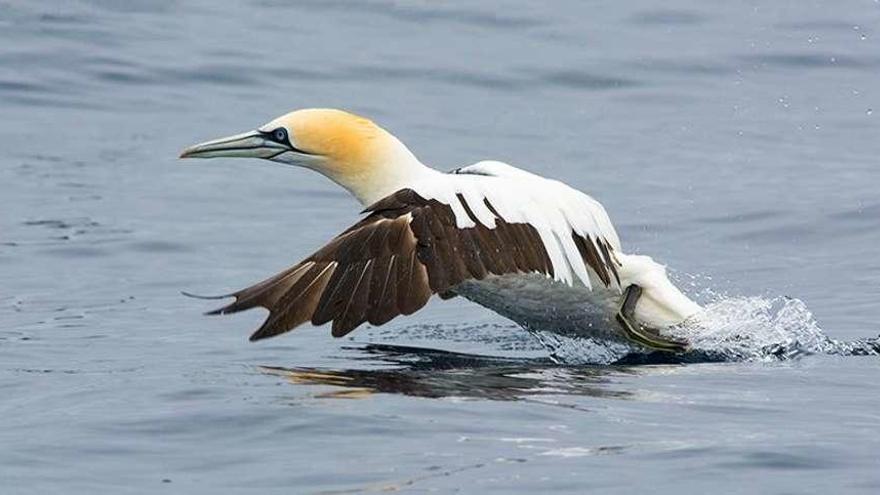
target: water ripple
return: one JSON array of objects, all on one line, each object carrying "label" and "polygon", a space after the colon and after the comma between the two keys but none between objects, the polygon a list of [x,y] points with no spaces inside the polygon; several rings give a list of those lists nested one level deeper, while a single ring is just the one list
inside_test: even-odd
[{"label": "water ripple", "polygon": [[645,10],[630,17],[632,23],[637,25],[648,26],[679,26],[696,25],[701,24],[707,21],[708,17],[701,13],[693,11],[670,9]]},{"label": "water ripple", "polygon": [[845,69],[870,70],[880,68],[880,57],[856,56],[828,53],[824,54],[804,53],[767,53],[763,54],[739,56],[739,58],[750,63],[765,66],[789,69],[830,69],[834,68]]},{"label": "water ripple", "polygon": [[[316,11],[324,10],[349,13],[355,12],[409,22],[466,25],[477,27],[509,30],[529,28],[542,25],[544,22],[534,17],[513,16],[496,11],[484,12],[474,9],[467,9],[431,4],[407,4],[391,1],[380,1],[350,2],[335,0],[328,1],[313,1],[305,2],[309,9]],[[288,3],[275,0],[264,0],[259,4],[271,7],[289,6]]]}]

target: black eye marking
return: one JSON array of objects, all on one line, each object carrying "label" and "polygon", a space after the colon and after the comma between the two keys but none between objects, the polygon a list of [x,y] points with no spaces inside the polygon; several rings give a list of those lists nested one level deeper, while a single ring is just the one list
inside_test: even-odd
[{"label": "black eye marking", "polygon": [[287,130],[282,126],[271,131],[261,131],[261,134],[267,139],[284,145],[294,152],[305,155],[312,155],[312,154],[294,147],[290,141]]}]

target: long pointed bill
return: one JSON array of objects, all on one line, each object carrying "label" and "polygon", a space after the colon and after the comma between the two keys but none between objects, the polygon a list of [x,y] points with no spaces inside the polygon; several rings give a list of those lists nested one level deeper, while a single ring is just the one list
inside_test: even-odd
[{"label": "long pointed bill", "polygon": [[240,157],[269,159],[291,149],[284,145],[267,139],[257,130],[204,142],[188,147],[181,152],[180,158]]}]

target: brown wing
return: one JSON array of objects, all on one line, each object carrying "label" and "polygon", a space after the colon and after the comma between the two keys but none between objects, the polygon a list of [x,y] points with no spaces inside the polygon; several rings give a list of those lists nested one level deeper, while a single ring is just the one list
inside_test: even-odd
[{"label": "brown wing", "polygon": [[[505,222],[490,204],[485,205],[497,216],[495,228],[487,228],[476,219],[462,196],[457,197],[476,226],[471,228],[457,229],[453,211],[448,205],[434,200],[426,200],[410,189],[403,189],[366,209],[369,215],[300,263],[269,279],[232,294],[236,301],[210,314],[232,313],[260,306],[268,309],[270,314],[263,324],[249,339],[256,340],[281,334],[309,321],[316,326],[332,321],[332,335],[340,338],[365,322],[380,326],[401,314],[408,315],[423,307],[432,294],[450,295],[453,287],[467,279],[481,280],[489,274],[528,273],[533,271],[553,276],[552,264],[536,229],[529,224]],[[597,250],[592,241],[577,237],[576,241],[584,259],[608,285],[608,270],[602,258],[608,258],[604,249]]]}]

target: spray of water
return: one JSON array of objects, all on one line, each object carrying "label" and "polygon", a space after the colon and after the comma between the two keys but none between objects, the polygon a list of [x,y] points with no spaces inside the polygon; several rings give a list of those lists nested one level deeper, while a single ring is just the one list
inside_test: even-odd
[{"label": "spray of water", "polygon": [[718,354],[729,360],[768,360],[795,357],[799,355],[832,352],[836,344],[824,334],[810,311],[800,299],[778,298],[745,297],[724,299],[707,305],[705,311],[691,321],[670,330],[671,334],[689,340],[693,351]]},{"label": "spray of water", "polygon": [[532,338],[521,328],[512,323],[499,324],[423,325],[388,330],[387,339],[397,342],[404,337],[414,340],[454,341],[485,344],[489,353],[546,350],[556,363],[571,365],[587,364],[746,361],[779,361],[815,354],[880,356],[880,337],[846,341],[833,340],[827,336],[803,301],[788,297],[754,297],[732,296],[714,291],[711,277],[675,274],[676,282],[705,303],[703,312],[681,325],[664,330],[665,334],[690,342],[689,351],[683,354],[652,352],[637,345],[558,333],[548,329],[529,329]]},{"label": "spray of water", "polygon": [[573,338],[542,331],[535,332],[536,336],[558,362],[569,364],[608,364],[616,362],[653,362],[658,360],[686,362],[701,361],[777,361],[813,354],[858,355],[880,355],[880,338],[843,342],[829,338],[822,330],[805,304],[799,299],[783,297],[772,298],[752,297],[719,297],[716,301],[706,304],[703,312],[688,322],[665,331],[670,335],[690,342],[690,349],[686,354],[674,357],[661,355],[625,345],[600,342],[584,338]]}]

